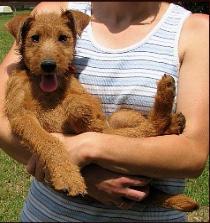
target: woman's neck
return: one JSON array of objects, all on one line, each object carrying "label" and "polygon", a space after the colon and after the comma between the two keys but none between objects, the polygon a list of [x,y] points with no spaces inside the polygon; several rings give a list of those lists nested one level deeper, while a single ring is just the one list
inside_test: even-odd
[{"label": "woman's neck", "polygon": [[158,13],[160,9],[161,3],[162,2],[93,2],[92,5],[92,13],[93,19],[97,22],[101,22],[105,24],[116,25],[118,26],[123,24],[127,24],[129,25],[135,23],[139,23],[137,24],[144,23],[149,23]]},{"label": "woman's neck", "polygon": [[97,43],[101,45],[106,48],[115,49],[120,49],[125,48],[134,44],[138,42],[146,36],[155,26],[160,20],[169,7],[169,3],[163,2],[105,2],[93,2],[92,5],[92,23],[91,21],[92,34]]}]

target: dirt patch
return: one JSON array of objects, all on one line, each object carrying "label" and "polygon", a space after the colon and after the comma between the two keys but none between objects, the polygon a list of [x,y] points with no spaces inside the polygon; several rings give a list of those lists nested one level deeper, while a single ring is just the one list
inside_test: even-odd
[{"label": "dirt patch", "polygon": [[193,212],[188,214],[188,222],[209,222],[209,207],[203,206],[205,207],[200,207],[199,210]]}]

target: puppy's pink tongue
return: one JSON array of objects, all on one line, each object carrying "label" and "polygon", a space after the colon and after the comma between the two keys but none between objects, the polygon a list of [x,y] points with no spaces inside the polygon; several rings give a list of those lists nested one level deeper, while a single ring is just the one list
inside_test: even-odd
[{"label": "puppy's pink tongue", "polygon": [[57,76],[55,74],[53,75],[42,75],[40,85],[40,89],[41,87],[42,91],[47,92],[52,92],[56,90],[58,86]]}]

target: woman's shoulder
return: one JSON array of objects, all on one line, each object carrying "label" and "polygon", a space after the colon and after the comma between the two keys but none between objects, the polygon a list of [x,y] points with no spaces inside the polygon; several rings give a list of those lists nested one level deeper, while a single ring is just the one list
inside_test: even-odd
[{"label": "woman's shoulder", "polygon": [[207,43],[208,38],[209,40],[209,15],[205,14],[197,13],[193,14],[191,14],[186,20],[183,26],[181,33],[179,44],[181,51],[185,53],[190,51],[194,48],[198,48],[200,44],[201,43],[205,42]]},{"label": "woman's shoulder", "polygon": [[71,1],[73,2],[41,2],[38,4],[36,6],[33,11],[37,13],[44,12],[56,12],[60,13],[62,9],[63,10],[71,10],[69,9],[78,10],[84,12],[86,12],[88,14],[90,10],[90,2],[77,2]]},{"label": "woman's shoulder", "polygon": [[200,13],[195,13],[190,15],[186,22],[185,29],[188,29],[195,32],[196,31],[204,29],[204,30],[208,30],[209,28],[209,15]]},{"label": "woman's shoulder", "polygon": [[196,14],[191,14],[187,20],[186,21],[183,28],[183,33],[185,33],[189,35],[191,35],[192,39],[206,35],[208,36],[209,32],[209,15],[200,13],[194,13]]},{"label": "woman's shoulder", "polygon": [[41,3],[37,4],[33,11],[40,13],[41,12],[61,12],[61,10],[65,10],[69,8],[68,7],[69,3],[67,2],[39,2]]}]

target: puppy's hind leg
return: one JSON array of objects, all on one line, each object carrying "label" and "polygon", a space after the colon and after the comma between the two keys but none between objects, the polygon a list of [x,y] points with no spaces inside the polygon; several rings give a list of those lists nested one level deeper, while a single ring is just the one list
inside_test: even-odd
[{"label": "puppy's hind leg", "polygon": [[177,114],[172,114],[171,118],[171,122],[169,126],[165,132],[163,133],[167,135],[173,134],[177,134],[177,135],[182,133],[185,127],[186,120],[185,119],[184,115],[181,113],[175,113]]},{"label": "puppy's hind leg", "polygon": [[154,126],[157,132],[157,135],[162,135],[168,127],[170,124],[171,120],[171,116],[174,98],[175,96],[175,82],[172,76],[168,75],[165,74],[159,82],[157,86],[157,92],[154,105],[148,117],[148,118]]},{"label": "puppy's hind leg", "polygon": [[96,132],[102,132],[102,131],[105,127],[105,117],[100,107],[95,104],[88,95],[71,95],[70,99],[65,102],[65,106],[66,116],[67,117],[66,121],[63,126],[64,131],[67,132],[72,132],[72,131],[76,134],[93,131]]}]

